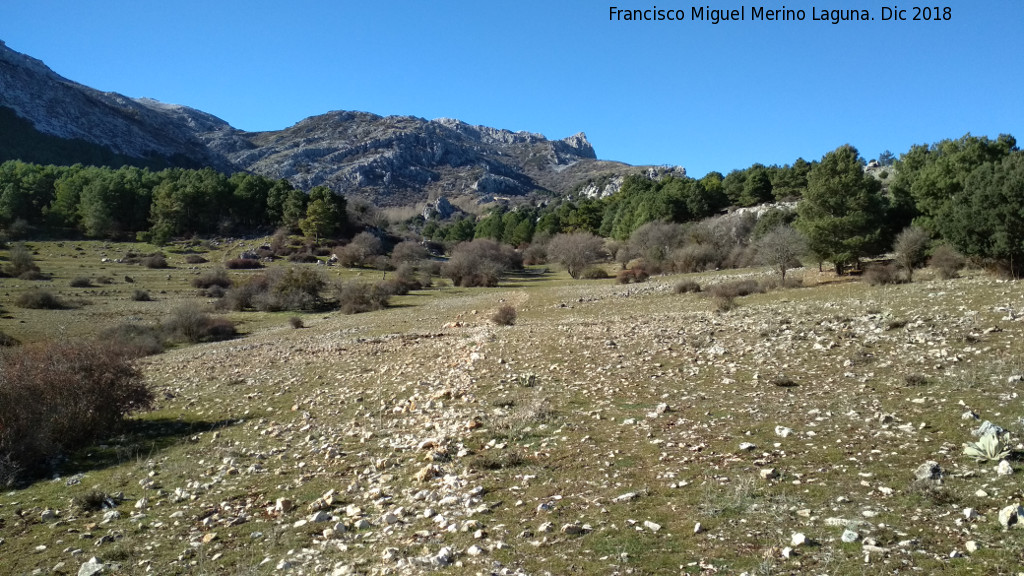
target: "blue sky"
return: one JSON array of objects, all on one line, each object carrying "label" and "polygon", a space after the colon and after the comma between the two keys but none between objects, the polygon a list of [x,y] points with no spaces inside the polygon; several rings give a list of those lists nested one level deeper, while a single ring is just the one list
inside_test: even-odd
[{"label": "blue sky", "polygon": [[[1018,52],[1024,35],[1024,4],[1021,0],[947,1],[938,5],[952,9],[950,21],[881,21],[882,2],[785,2],[787,9],[804,9],[806,21],[751,22],[751,6],[782,6],[725,2],[515,1],[384,0],[359,2],[341,0],[77,1],[7,2],[0,18],[0,36],[11,48],[38,58],[63,76],[98,89],[191,106],[223,118],[236,127],[250,131],[282,129],[306,117],[334,110],[355,110],[429,118],[453,117],[475,124],[541,133],[557,139],[585,130],[600,158],[638,164],[682,164],[692,176],[750,166],[816,159],[844,143],[854,144],[868,160],[887,148],[898,154],[913,145],[970,134],[994,136],[1009,132],[1024,142],[1024,63]],[[686,21],[609,22],[609,6],[686,10]],[[726,9],[745,7],[746,21],[717,24],[689,20],[693,6]],[[812,11],[836,7],[869,10],[875,21],[839,23],[812,20]],[[911,18],[913,5],[899,5]]]}]

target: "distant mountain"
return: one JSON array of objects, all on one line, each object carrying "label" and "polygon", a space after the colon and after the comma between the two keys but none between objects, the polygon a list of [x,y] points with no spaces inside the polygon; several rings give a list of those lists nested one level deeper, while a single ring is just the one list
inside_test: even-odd
[{"label": "distant mountain", "polygon": [[[246,132],[234,128],[220,118],[192,108],[99,91],[61,77],[38,60],[12,50],[0,42],[0,160],[15,158],[33,162],[118,164],[127,163],[154,166],[210,166],[223,171],[247,171],[288,180],[302,189],[324,184],[346,195],[367,198],[381,205],[405,205],[440,196],[471,195],[482,198],[518,196],[534,192],[561,194],[582,189],[593,196],[613,192],[624,174],[638,171],[663,173],[665,168],[633,167],[623,163],[597,160],[593,147],[582,132],[560,140],[549,140],[542,135],[469,125],[454,119],[427,120],[408,116],[385,117],[363,112],[338,111],[308,118],[285,130],[266,132]],[[683,168],[671,168],[670,173],[685,174]]]}]

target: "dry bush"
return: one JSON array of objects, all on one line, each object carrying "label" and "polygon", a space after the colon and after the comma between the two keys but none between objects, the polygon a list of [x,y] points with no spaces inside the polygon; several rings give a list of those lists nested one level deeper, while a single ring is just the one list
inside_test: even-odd
[{"label": "dry bush", "polygon": [[290,326],[294,329],[299,329],[304,328],[304,323],[301,318],[296,316],[289,317],[289,322]]},{"label": "dry bush", "polygon": [[5,348],[18,346],[22,343],[19,340],[3,332],[0,332],[0,347]]},{"label": "dry bush", "polygon": [[15,301],[15,303],[18,307],[30,309],[43,309],[56,310],[68,308],[68,304],[48,290],[38,289],[30,289],[19,295]]},{"label": "dry bush", "polygon": [[369,232],[360,232],[346,246],[335,248],[334,252],[338,257],[340,265],[347,267],[372,266],[376,261],[376,257],[384,254],[384,248],[381,239]]},{"label": "dry bush", "polygon": [[746,278],[712,285],[708,290],[709,294],[714,298],[734,298],[765,292],[765,288],[757,281],[751,278]]},{"label": "dry bush", "polygon": [[580,275],[581,279],[595,280],[602,279],[606,279],[610,277],[607,271],[603,268],[599,266],[590,266],[584,270]]},{"label": "dry bush", "polygon": [[200,310],[196,306],[186,304],[174,310],[171,315],[163,324],[163,331],[171,340],[195,343],[224,340],[232,338],[238,335],[233,322],[223,318],[216,318]]},{"label": "dry bush", "polygon": [[295,263],[306,263],[306,264],[319,262],[319,258],[313,254],[308,252],[297,252],[288,256],[288,261]]},{"label": "dry bush", "polygon": [[925,263],[926,251],[930,243],[930,235],[923,229],[911,226],[906,228],[897,235],[893,247],[895,264],[907,274],[907,282],[912,281],[913,269]]},{"label": "dry bush", "polygon": [[887,264],[876,264],[868,267],[862,276],[862,280],[872,286],[895,284],[903,283],[906,281],[896,266]]},{"label": "dry bush", "polygon": [[618,271],[616,277],[616,281],[620,284],[636,283],[645,282],[650,276],[646,268],[640,265],[636,265],[630,268]]},{"label": "dry bush", "polygon": [[575,279],[580,279],[583,271],[595,262],[605,256],[603,239],[587,232],[578,232],[570,234],[559,234],[553,237],[547,245],[547,256],[550,261],[557,262],[564,266],[571,277]]},{"label": "dry bush", "polygon": [[388,294],[381,286],[362,282],[352,281],[339,284],[334,288],[339,309],[342,313],[351,314],[366,312],[383,309],[388,306]]},{"label": "dry bush", "polygon": [[137,289],[133,291],[133,292],[130,298],[133,301],[151,301],[152,299],[148,291]]},{"label": "dry bush", "polygon": [[185,262],[188,264],[199,264],[206,263],[209,261],[204,257],[197,254],[189,254],[185,256]]},{"label": "dry bush", "polygon": [[325,305],[321,292],[327,284],[323,276],[317,269],[292,267],[287,269],[275,268],[254,276],[235,286],[224,294],[221,307],[239,311],[250,309],[265,311],[301,310],[310,311],[323,309]]},{"label": "dry bush", "polygon": [[547,250],[546,245],[540,243],[534,242],[527,247],[523,252],[523,259],[524,265],[539,265],[547,263]]},{"label": "dry bush", "polygon": [[691,293],[699,293],[702,289],[699,283],[689,279],[687,280],[683,280],[677,283],[674,287],[674,291],[676,294]]},{"label": "dry bush", "polygon": [[225,270],[219,268],[205,272],[192,280],[192,285],[197,288],[206,289],[212,286],[218,286],[222,288],[228,288],[232,285],[232,281]]},{"label": "dry bush", "polygon": [[441,275],[452,280],[454,285],[466,287],[479,286],[496,286],[501,277],[508,272],[522,268],[522,256],[510,247],[488,239],[478,239],[470,242],[459,243],[454,250],[450,259],[442,266]]},{"label": "dry bush", "polygon": [[720,267],[725,259],[717,248],[709,244],[690,244],[672,252],[670,257],[673,268],[676,272],[687,273],[702,272],[708,270],[714,270]]},{"label": "dry bush", "polygon": [[[20,277],[26,274],[39,273],[39,268],[35,263],[31,252],[23,243],[19,243],[12,246],[10,251],[7,265],[5,266],[4,273],[12,277]],[[33,278],[23,278],[27,280]]]},{"label": "dry bush", "polygon": [[427,259],[429,255],[425,247],[415,241],[408,240],[397,243],[391,253],[391,259],[395,264],[408,263],[415,263]]},{"label": "dry bush", "polygon": [[163,269],[169,266],[165,256],[158,253],[144,257],[139,260],[139,264],[147,268],[154,269]]},{"label": "dry bush", "polygon": [[93,286],[91,279],[87,277],[76,277],[69,282],[69,286],[75,288],[88,288]]},{"label": "dry bush", "polygon": [[514,325],[517,318],[517,311],[513,306],[506,304],[499,307],[491,317],[491,321],[497,325],[502,326],[510,326]]},{"label": "dry bush", "polygon": [[99,340],[121,351],[129,357],[133,358],[157,354],[163,351],[165,347],[164,335],[158,327],[132,323],[123,323],[104,330],[99,335]]},{"label": "dry bush", "polygon": [[951,279],[959,277],[959,273],[964,267],[966,263],[966,259],[950,245],[946,244],[942,244],[935,249],[929,262],[929,265],[937,270],[941,279]]},{"label": "dry bush", "polygon": [[56,342],[20,347],[17,352],[0,354],[0,484],[9,484],[46,473],[52,459],[116,431],[126,414],[151,408],[153,396],[140,375],[124,355],[111,346],[85,343]]},{"label": "dry bush", "polygon": [[230,259],[224,262],[225,269],[259,269],[264,267],[258,260],[252,259],[234,258],[236,259]]}]

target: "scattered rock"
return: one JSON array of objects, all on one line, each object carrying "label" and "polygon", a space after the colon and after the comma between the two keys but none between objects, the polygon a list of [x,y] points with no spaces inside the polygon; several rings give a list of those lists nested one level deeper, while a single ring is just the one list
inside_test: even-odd
[{"label": "scattered rock", "polygon": [[82,564],[78,572],[78,576],[93,576],[98,574],[102,574],[106,566],[95,557],[91,557],[86,563]]},{"label": "scattered rock", "polygon": [[648,529],[653,532],[657,532],[661,530],[661,525],[651,521],[644,521],[643,525]]},{"label": "scattered rock", "polygon": [[1013,468],[1006,459],[1000,461],[996,468],[996,473],[1001,476],[1007,476],[1013,474]]},{"label": "scattered rock", "polygon": [[860,537],[858,533],[850,529],[846,529],[841,536],[841,541],[845,543],[852,543],[857,541]]},{"label": "scattered rock", "polygon": [[794,548],[801,546],[807,543],[807,539],[804,533],[794,533],[791,537],[790,545]]},{"label": "scattered rock", "polygon": [[1024,509],[1018,504],[1014,504],[1001,509],[998,515],[998,520],[1001,526],[1005,529],[1007,529],[1014,525],[1018,524],[1021,515],[1024,514]]},{"label": "scattered rock", "polygon": [[915,477],[918,481],[941,481],[943,474],[943,470],[937,462],[933,461],[927,461],[916,468],[914,473]]}]

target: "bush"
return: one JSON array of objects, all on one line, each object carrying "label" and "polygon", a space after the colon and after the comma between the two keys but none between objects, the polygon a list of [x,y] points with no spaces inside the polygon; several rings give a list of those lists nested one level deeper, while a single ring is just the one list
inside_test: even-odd
[{"label": "bush", "polygon": [[427,259],[429,256],[427,249],[419,243],[414,241],[407,240],[397,243],[392,251],[391,258],[394,263],[415,263]]},{"label": "bush", "polygon": [[495,313],[491,317],[492,322],[501,326],[509,326],[514,325],[517,318],[517,310],[512,306],[507,304],[499,307]]},{"label": "bush", "polygon": [[766,290],[757,281],[751,278],[736,280],[712,285],[708,291],[713,298],[735,299],[735,298],[758,293],[762,293]]},{"label": "bush", "polygon": [[587,279],[591,280],[606,279],[610,277],[606,270],[599,266],[591,266],[584,270],[580,275],[581,279]]},{"label": "bush", "polygon": [[966,261],[964,257],[952,247],[947,244],[942,244],[935,249],[930,260],[929,265],[938,271],[940,278],[945,279],[951,279],[959,277],[959,273],[965,265]]},{"label": "bush", "polygon": [[926,251],[930,242],[930,236],[925,230],[913,226],[905,228],[896,238],[893,247],[895,264],[901,268],[907,275],[907,281],[911,281],[914,268],[924,263]]},{"label": "bush", "polygon": [[510,271],[522,269],[522,256],[510,247],[488,239],[478,239],[470,242],[460,243],[454,250],[450,259],[442,267],[441,272],[442,276],[451,279],[454,285],[463,287],[484,286],[492,287],[497,285],[501,277]]},{"label": "bush", "polygon": [[165,347],[164,338],[160,330],[155,327],[132,323],[124,323],[102,331],[99,336],[99,340],[121,351],[131,358],[157,354],[163,351]]},{"label": "bush", "polygon": [[[8,275],[12,277],[20,277],[29,273],[39,273],[39,269],[35,262],[30,250],[21,242],[12,246],[9,256],[9,261],[4,271]],[[32,278],[23,278],[27,280]]]},{"label": "bush", "polygon": [[700,284],[692,280],[683,280],[674,285],[674,291],[676,294],[693,293],[697,293],[701,292],[701,288]]},{"label": "bush", "polygon": [[895,284],[899,284],[905,281],[899,270],[895,266],[887,264],[878,264],[867,267],[861,279],[872,286]]},{"label": "bush", "polygon": [[0,484],[9,484],[46,473],[52,459],[116,431],[126,415],[152,407],[153,395],[138,372],[124,355],[109,345],[63,342],[23,346],[17,352],[0,354]]},{"label": "bush", "polygon": [[675,272],[691,273],[717,269],[721,266],[725,258],[714,246],[707,244],[691,244],[672,252],[671,259]]},{"label": "bush", "polygon": [[76,277],[69,282],[69,287],[80,288],[84,288],[93,287],[91,279],[87,277]]},{"label": "bush", "polygon": [[547,263],[547,246],[536,242],[529,245],[523,252],[524,265],[539,265]]},{"label": "bush", "polygon": [[22,343],[15,338],[3,332],[0,332],[0,346],[5,348],[10,347],[18,346]]},{"label": "bush", "polygon": [[229,290],[224,296],[222,307],[238,311],[249,309],[272,312],[287,310],[299,310],[310,311],[322,309],[325,305],[320,291],[327,285],[319,270],[305,268],[275,268],[255,276]]},{"label": "bush", "polygon": [[569,234],[559,234],[553,237],[547,246],[547,255],[550,260],[561,264],[566,267],[567,271],[572,278],[579,279],[583,271],[593,263],[604,256],[604,242],[600,237],[584,232]]},{"label": "bush", "polygon": [[147,291],[139,289],[135,289],[130,297],[131,301],[147,302],[152,300],[151,296]]},{"label": "bush", "polygon": [[645,268],[641,266],[635,266],[628,269],[620,270],[616,276],[616,281],[620,284],[636,283],[645,282],[649,277],[649,275]]},{"label": "bush", "polygon": [[736,298],[733,296],[726,294],[720,295],[713,295],[712,300],[715,310],[722,313],[730,311],[737,307]]},{"label": "bush", "polygon": [[160,254],[152,254],[154,255],[147,256],[140,259],[139,263],[147,268],[154,269],[161,269],[168,268],[168,263],[164,255]]},{"label": "bush", "polygon": [[258,260],[252,259],[235,258],[225,261],[224,266],[228,269],[259,269],[264,267]]},{"label": "bush", "polygon": [[368,266],[373,264],[376,260],[376,257],[384,254],[383,244],[378,237],[368,232],[361,232],[352,239],[349,244],[339,248],[335,248],[334,253],[339,257],[339,264],[346,267]]},{"label": "bush", "polygon": [[288,261],[295,263],[315,263],[319,261],[319,258],[313,254],[308,252],[304,252],[300,253],[295,253],[288,256]]},{"label": "bush", "polygon": [[213,317],[201,311],[193,305],[185,305],[176,309],[163,324],[163,330],[172,340],[185,341],[193,343],[224,340],[232,338],[237,335],[234,324],[226,319]]},{"label": "bush", "polygon": [[352,281],[338,284],[335,289],[337,301],[340,311],[346,314],[353,314],[383,309],[388,306],[388,296],[385,290],[380,286],[361,282]]},{"label": "bush", "polygon": [[299,329],[304,328],[304,323],[302,319],[296,316],[289,317],[289,323],[293,329]]},{"label": "bush", "polygon": [[192,280],[192,285],[197,288],[203,289],[207,289],[213,286],[218,286],[221,288],[228,288],[232,285],[232,281],[225,270],[219,268],[204,273]]},{"label": "bush", "polygon": [[190,254],[185,256],[185,262],[188,264],[199,264],[206,263],[209,261],[204,257],[197,254]]},{"label": "bush", "polygon": [[37,289],[33,289],[25,292],[18,296],[15,302],[16,305],[22,308],[33,309],[44,309],[57,310],[66,308],[67,304],[57,296],[47,290]]}]

